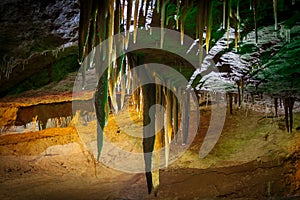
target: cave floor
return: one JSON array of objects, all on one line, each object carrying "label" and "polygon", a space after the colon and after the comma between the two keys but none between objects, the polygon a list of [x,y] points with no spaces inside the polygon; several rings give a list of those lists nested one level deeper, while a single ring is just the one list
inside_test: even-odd
[{"label": "cave floor", "polygon": [[[192,143],[182,156],[166,168],[160,170],[160,184],[157,198],[147,194],[145,175],[141,173],[126,173],[108,167],[100,163],[95,163],[84,147],[77,133],[78,127],[52,128],[30,133],[1,135],[0,140],[0,199],[7,199],[295,199],[300,197],[300,172],[299,168],[300,136],[299,131],[295,130],[292,135],[280,129],[280,125],[284,122],[282,116],[277,119],[263,117],[265,113],[253,108],[245,114],[245,109],[235,109],[233,115],[227,114],[224,128],[218,142],[209,155],[202,159],[198,157],[199,150],[209,124],[210,114],[210,107],[203,106],[200,110],[200,127],[197,134]],[[141,149],[141,139],[135,139],[121,132],[116,134],[119,129],[117,124],[113,122],[113,117],[110,117],[106,133],[108,139],[134,152]],[[88,132],[94,131],[95,121],[91,121],[83,128]],[[300,125],[300,114],[295,113],[295,128]],[[140,122],[137,114],[132,114],[133,121]],[[127,118],[120,113],[121,121]]]}]

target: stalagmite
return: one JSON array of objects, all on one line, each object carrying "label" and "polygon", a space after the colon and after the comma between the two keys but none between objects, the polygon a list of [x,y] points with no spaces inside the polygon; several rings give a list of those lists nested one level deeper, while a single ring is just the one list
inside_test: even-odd
[{"label": "stalagmite", "polygon": [[139,9],[139,0],[135,0],[135,4],[134,17],[134,35],[133,42],[136,43],[137,32],[138,24],[138,15],[139,11],[138,13]]},{"label": "stalagmite", "polygon": [[274,29],[277,30],[277,0],[273,0],[273,4],[274,14],[274,21],[275,25],[274,23]]}]

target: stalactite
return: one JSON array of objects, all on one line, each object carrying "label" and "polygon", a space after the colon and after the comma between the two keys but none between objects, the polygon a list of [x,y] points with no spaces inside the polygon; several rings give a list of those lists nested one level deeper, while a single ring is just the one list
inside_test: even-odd
[{"label": "stalactite", "polygon": [[172,103],[173,107],[172,110],[173,114],[172,112],[173,122],[173,126],[175,141],[177,144],[178,134],[178,101],[176,96],[173,92],[173,105]]},{"label": "stalactite", "polygon": [[240,14],[238,13],[240,13],[239,9],[240,11],[240,7],[239,3],[240,5],[240,0],[237,0],[237,14],[236,18],[237,20],[236,24],[237,22],[236,28],[237,26],[237,31],[236,29],[237,34],[235,38],[235,47],[237,51],[238,49],[238,44],[240,40]]},{"label": "stalactite", "polygon": [[139,0],[135,0],[135,4],[134,17],[134,31],[133,42],[136,43],[137,32],[138,24],[138,15],[139,11],[138,13],[139,9],[138,10],[139,6]]},{"label": "stalactite", "polygon": [[211,33],[212,23],[212,11],[211,13],[212,2],[210,1],[205,1],[207,2],[206,5],[207,5],[206,8],[206,14],[207,12],[206,19],[206,28],[207,26],[206,33],[206,53],[208,53],[210,46]]},{"label": "stalactite", "polygon": [[189,91],[185,91],[185,94],[183,96],[184,102],[182,103],[183,105],[183,112],[184,118],[183,116],[182,136],[182,145],[186,145],[188,136],[189,124],[190,107],[190,95]]},{"label": "stalactite", "polygon": [[127,10],[126,25],[125,40],[125,49],[129,48],[128,47],[130,35],[130,31],[129,33],[131,23],[132,7],[132,0],[128,0],[127,3],[128,1]]},{"label": "stalactite", "polygon": [[163,48],[164,38],[164,29],[166,21],[166,7],[168,3],[169,0],[162,0],[161,15],[160,26],[161,24],[161,37],[160,44],[160,48]]},{"label": "stalactite", "polygon": [[[164,117],[163,116],[163,112],[161,107],[158,107],[157,111],[156,109],[155,126],[155,139],[153,155],[153,165],[151,166],[155,166],[157,169],[153,171],[153,180],[154,194],[157,195],[159,184],[159,177],[160,157],[160,153],[162,146],[162,141],[163,129],[161,129],[163,126]],[[158,105],[162,105],[162,88],[160,80],[156,77],[155,84],[156,82],[156,104]]]},{"label": "stalactite", "polygon": [[223,21],[222,26],[225,31],[226,25],[226,6],[227,8],[226,3],[228,1],[224,0],[223,1]]},{"label": "stalactite", "polygon": [[181,40],[181,45],[183,45],[184,41],[184,33],[185,29],[184,31],[185,21],[187,13],[188,10],[187,5],[185,5],[182,7],[182,11],[180,23]]},{"label": "stalactite", "polygon": [[125,5],[127,1],[128,0],[123,0],[121,7],[121,20],[122,24],[123,24],[127,23],[125,21]]},{"label": "stalactite", "polygon": [[97,160],[99,160],[101,153],[103,145],[103,137],[105,124],[106,114],[106,109],[108,101],[108,96],[107,79],[108,73],[107,69],[106,69],[100,78],[98,82],[98,88],[95,93],[95,101],[96,115],[98,120],[97,127],[97,141],[98,151]]},{"label": "stalactite", "polygon": [[127,95],[128,94],[130,94],[131,84],[131,79],[132,75],[130,69],[129,61],[127,55],[126,57],[126,61],[127,59],[126,65],[127,63],[126,68],[126,79],[127,77],[126,82]]},{"label": "stalactite", "polygon": [[255,30],[255,39],[256,45],[258,42],[258,35],[257,20],[257,5],[258,7],[257,2],[259,0],[253,0],[253,10],[254,16]]},{"label": "stalactite", "polygon": [[231,0],[227,0],[227,48],[229,48],[230,31],[230,22],[231,8]]},{"label": "stalactite", "polygon": [[114,32],[114,3],[115,1],[111,2],[110,1],[109,8],[109,12],[108,29],[108,39],[109,37],[108,46],[108,62],[109,68],[111,68],[113,67],[111,63],[112,61],[113,48],[114,40],[113,42],[113,37],[110,36],[113,36]]},{"label": "stalactite", "polygon": [[203,34],[204,30],[205,20],[203,16],[203,14],[205,11],[205,1],[199,1],[198,4],[198,16],[199,20],[198,31],[199,37],[198,35],[199,41],[199,67],[201,68],[202,63],[203,59]]},{"label": "stalactite", "polygon": [[274,14],[274,29],[277,30],[277,0],[273,0],[273,4]]},{"label": "stalactite", "polygon": [[120,82],[121,80],[121,102],[120,109],[122,109],[124,105],[125,98],[126,92],[126,81],[125,77],[126,71],[126,62],[124,57],[124,62],[122,64],[122,72],[120,78],[121,78]]},{"label": "stalactite", "polygon": [[145,6],[143,10],[143,16],[145,17],[147,14],[148,9],[149,5],[149,1],[148,0],[144,0],[143,5]]},{"label": "stalactite", "polygon": [[[96,4],[97,9],[96,18],[95,37],[95,42],[94,46],[96,46],[100,44],[104,39],[106,35],[106,28],[105,23],[106,25],[105,10],[105,6],[103,7],[101,7],[99,2],[97,0],[97,6]],[[105,53],[103,50],[103,48],[96,48],[96,53],[95,51],[96,57],[96,58],[103,59]],[[100,70],[101,66],[99,65],[95,65],[95,69],[97,78],[100,78],[98,77],[100,74]],[[97,63],[99,63],[98,61]]]},{"label": "stalactite", "polygon": [[109,91],[112,104],[115,112],[118,112],[118,106],[117,102],[116,95],[115,87],[118,75],[117,73],[116,64],[116,55],[117,47],[112,36],[114,35],[115,31],[114,29],[115,25],[114,26],[115,20],[115,12],[114,8],[115,0],[109,4],[109,11],[108,30],[108,39],[109,37],[108,44],[108,58],[107,60],[108,64],[109,84]]},{"label": "stalactite", "polygon": [[176,27],[177,31],[179,28],[179,19],[180,5],[180,0],[177,0],[176,13]]},{"label": "stalactite", "polygon": [[[168,166],[170,150],[170,146],[172,135],[173,130],[172,129],[172,94],[170,90],[171,89],[165,88],[166,109],[166,117],[165,124],[166,122],[165,129],[165,163],[166,167]],[[169,86],[170,84],[168,83],[167,85]]]},{"label": "stalactite", "polygon": [[148,193],[150,194],[152,190],[153,186],[152,171],[152,153],[154,148],[155,138],[155,127],[154,123],[151,123],[151,118],[153,119],[156,117],[154,116],[155,112],[149,112],[151,106],[155,104],[155,85],[151,84],[147,84],[149,85],[142,85],[143,97],[143,146],[144,158],[145,164],[146,178],[148,189]]},{"label": "stalactite", "polygon": [[120,33],[120,29],[121,15],[121,3],[120,1],[122,0],[115,0],[115,8],[116,6],[114,14],[115,15],[114,18],[114,34],[118,34]]},{"label": "stalactite", "polygon": [[161,12],[160,11],[160,1],[162,0],[156,0],[156,5],[157,13]]},{"label": "stalactite", "polygon": [[[80,8],[81,16],[80,14],[79,33],[79,40],[78,44],[79,48],[79,64],[82,64],[85,58],[88,54],[91,49],[93,44],[91,44],[94,38],[93,34],[90,34],[94,32],[93,30],[92,30],[95,25],[95,14],[96,10],[94,6],[94,2],[93,1],[89,1],[86,3],[82,3],[80,4]],[[88,62],[86,61],[82,69],[82,79],[83,77],[82,84],[82,89],[84,89],[85,88],[86,76],[85,74],[88,67]]]}]

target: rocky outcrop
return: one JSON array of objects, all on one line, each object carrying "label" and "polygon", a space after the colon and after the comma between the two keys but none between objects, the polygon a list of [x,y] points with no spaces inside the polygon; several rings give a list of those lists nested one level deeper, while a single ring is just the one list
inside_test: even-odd
[{"label": "rocky outcrop", "polygon": [[61,1],[55,0],[38,1],[30,0],[4,0],[0,2],[0,24],[1,28],[0,33],[0,84],[6,86],[0,88],[0,93],[6,92],[8,88],[12,87],[33,74],[29,72],[39,73],[41,69],[49,67],[53,62],[57,53],[58,49],[71,44],[76,41],[78,36],[79,12],[78,4],[76,0],[65,0]]}]

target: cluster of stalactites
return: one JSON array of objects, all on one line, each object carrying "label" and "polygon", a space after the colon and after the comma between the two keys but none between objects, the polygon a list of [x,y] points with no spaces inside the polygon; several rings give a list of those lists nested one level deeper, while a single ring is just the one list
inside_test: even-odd
[{"label": "cluster of stalactites", "polygon": [[[172,14],[176,22],[176,26],[175,29],[179,29],[180,24],[181,40],[182,45],[184,41],[184,30],[187,13],[189,12],[192,7],[197,6],[198,12],[196,22],[196,37],[200,39],[199,43],[201,48],[200,57],[202,53],[203,39],[203,33],[206,28],[206,50],[208,53],[211,34],[211,28],[212,22],[211,9],[213,1],[207,0],[198,1],[196,5],[195,6],[193,0],[180,1],[162,0],[151,1],[153,0],[122,0],[104,1],[98,2],[94,0],[90,0],[80,5],[81,9],[79,44],[80,49],[79,52],[79,61],[82,62],[83,60],[95,45],[112,35],[120,32],[120,24],[125,30],[125,41],[124,48],[127,49],[129,44],[130,36],[130,30],[133,23],[133,43],[136,43],[137,33],[137,27],[144,27],[146,22],[146,17],[151,18],[151,15],[155,12],[160,13],[160,28],[165,28]],[[176,4],[176,13],[168,13],[168,7],[172,4]],[[160,47],[163,48],[164,40],[164,32],[162,29],[161,34],[161,38]],[[112,46],[110,43],[108,50],[110,53],[112,50]]]}]

